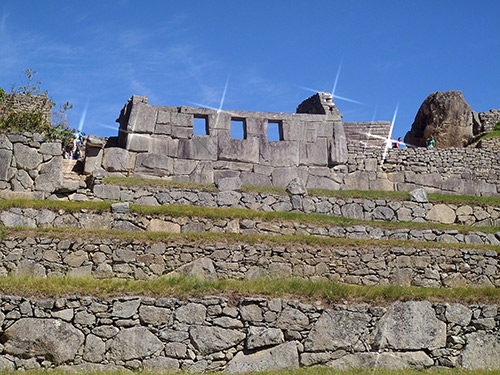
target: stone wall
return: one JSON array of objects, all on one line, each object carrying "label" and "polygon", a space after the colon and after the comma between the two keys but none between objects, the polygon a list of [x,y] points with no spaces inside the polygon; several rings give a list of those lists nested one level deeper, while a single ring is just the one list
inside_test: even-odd
[{"label": "stone wall", "polygon": [[343,170],[342,179],[339,178],[338,188],[342,189],[377,190],[397,190],[408,191],[421,187],[430,192],[453,194],[493,196],[498,196],[500,192],[500,153],[496,150],[480,148],[456,148],[438,149],[416,148],[390,149],[387,153],[383,164],[383,149],[350,147],[347,165],[347,170]]},{"label": "stone wall", "polygon": [[373,200],[354,198],[342,198],[319,196],[280,195],[268,193],[244,193],[237,191],[229,191],[211,192],[177,188],[169,189],[129,187],[102,184],[102,180],[96,179],[93,188],[93,193],[85,191],[68,196],[70,200],[91,200],[96,199],[129,202],[137,204],[157,206],[167,204],[193,205],[207,207],[227,207],[244,208],[262,211],[275,211],[284,212],[291,211],[309,213],[318,213],[335,216],[341,216],[353,219],[368,220],[434,222],[449,224],[459,224],[483,226],[500,226],[500,207],[492,206],[439,204],[379,199]]},{"label": "stone wall", "polygon": [[390,128],[390,121],[378,121],[376,122],[343,122],[344,129],[346,136],[347,144],[353,146],[373,147],[380,148],[384,145],[385,140],[389,136]]},{"label": "stone wall", "polygon": [[57,367],[68,370],[114,370],[118,369],[198,372],[222,370],[231,373],[326,365],[334,368],[365,367],[403,368],[407,367],[426,368],[435,366],[475,368],[486,367],[500,369],[499,311],[497,305],[471,305],[440,303],[421,301],[395,302],[385,307],[362,304],[324,306],[320,303],[310,304],[287,300],[258,298],[242,298],[233,305],[224,298],[213,296],[185,301],[173,298],[126,297],[106,300],[90,297],[64,297],[55,299],[35,300],[10,296],[0,296],[1,340],[0,368],[5,369],[32,369]]},{"label": "stone wall", "polygon": [[500,121],[500,109],[492,109],[488,112],[485,112],[479,113],[479,118],[481,122],[482,126],[481,131],[492,131],[497,122]]},{"label": "stone wall", "polygon": [[29,194],[31,198],[41,199],[56,191],[63,185],[62,158],[61,144],[58,142],[47,142],[43,135],[26,133],[14,133],[4,134],[0,133],[0,191],[4,190],[18,192],[35,192],[35,194]]},{"label": "stone wall", "polygon": [[36,112],[40,111],[44,116],[47,122],[51,124],[51,119],[52,101],[44,94],[35,95],[13,94],[6,94],[4,102],[0,102],[0,117],[10,115],[7,111],[16,113],[23,112]]},{"label": "stone wall", "polygon": [[[11,234],[0,240],[0,274],[5,275],[9,274],[40,277],[60,275],[128,278],[135,279],[151,279],[174,272],[187,276],[194,276],[212,280],[217,279],[251,279],[269,277],[325,278],[345,283],[365,285],[383,285],[392,284],[410,286],[440,287],[479,286],[500,286],[500,254],[494,250],[470,248],[453,249],[439,244],[429,244],[425,247],[397,247],[389,245],[373,245],[366,249],[366,244],[338,244],[312,245],[290,242],[277,243],[273,242],[251,243],[234,240],[192,241],[182,236],[160,242],[142,242],[138,240],[98,239],[75,240],[44,237],[28,237]],[[351,231],[353,239],[368,234]],[[194,221],[190,229],[200,226],[199,221]],[[180,224],[171,222],[170,228],[179,228]],[[96,215],[89,215],[88,219],[96,219]],[[134,230],[129,223],[128,228]]]},{"label": "stone wall", "polygon": [[[138,175],[170,176],[178,180],[210,183],[228,175],[239,176],[244,184],[283,186],[299,175],[308,181],[308,186],[319,187],[318,176],[315,167],[328,172],[332,166],[346,161],[347,154],[345,137],[340,115],[330,96],[330,102],[326,103],[326,98],[320,97],[317,102],[325,104],[326,109],[321,105],[320,112],[313,111],[315,105],[312,100],[303,110],[310,112],[293,114],[238,111],[221,111],[191,107],[165,107],[148,105],[146,97],[133,97],[122,111],[120,118],[119,147],[103,149],[102,166],[107,171]],[[244,128],[243,139],[232,139],[231,134],[232,121],[237,121]],[[269,124],[276,126],[280,134],[279,141],[269,141],[267,136]],[[194,120],[202,121],[205,134],[193,135]]]}]

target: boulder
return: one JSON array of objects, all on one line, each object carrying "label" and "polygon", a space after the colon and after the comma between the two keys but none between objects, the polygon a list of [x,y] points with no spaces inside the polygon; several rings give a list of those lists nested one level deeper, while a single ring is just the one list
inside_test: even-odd
[{"label": "boulder", "polygon": [[152,333],[146,327],[134,327],[132,328],[122,330],[113,340],[110,346],[110,350],[109,354],[111,359],[115,360],[126,361],[134,359],[139,359],[150,356],[161,351],[165,345]]},{"label": "boulder", "polygon": [[500,368],[500,340],[497,335],[488,334],[483,331],[479,331],[466,335],[466,339],[467,343],[461,355],[461,363],[462,367],[470,369],[476,369],[483,368],[496,369]]},{"label": "boulder", "polygon": [[251,354],[246,354],[243,352],[239,352],[228,364],[225,372],[232,373],[241,373],[261,371],[266,371],[284,369],[294,369],[299,367],[299,357],[297,347],[297,343],[294,341],[290,341],[270,349],[264,350]]},{"label": "boulder", "polygon": [[236,330],[226,329],[218,327],[196,326],[192,326],[189,331],[192,342],[195,348],[200,354],[205,355],[227,349],[237,345],[244,340],[246,335],[242,332]]},{"label": "boulder", "polygon": [[301,178],[298,177],[294,179],[287,185],[286,190],[286,192],[290,195],[299,195],[303,196],[307,195],[307,191],[306,186],[304,182]]},{"label": "boulder", "polygon": [[84,342],[84,334],[70,324],[57,319],[47,319],[23,318],[11,325],[4,333],[1,338],[6,353],[25,358],[29,358],[41,356],[46,358],[56,364],[61,364],[74,359],[76,354]]},{"label": "boulder", "polygon": [[369,316],[364,313],[341,310],[326,310],[314,325],[305,341],[304,345],[305,351],[334,351],[340,349],[352,349],[359,340],[370,320]]},{"label": "boulder", "polygon": [[455,211],[447,205],[443,204],[435,204],[429,211],[426,216],[426,220],[436,222],[447,224],[454,224],[456,217]]},{"label": "boulder", "polygon": [[410,130],[405,137],[404,142],[410,145],[421,147],[425,147],[427,138],[433,137],[436,141],[435,147],[441,148],[452,147],[465,147],[473,135],[473,131],[472,110],[465,100],[461,91],[446,91],[433,93],[427,97],[421,106],[417,114]]},{"label": "boulder", "polygon": [[409,192],[411,200],[411,201],[419,203],[427,203],[428,201],[428,199],[426,191],[422,188],[418,188]]},{"label": "boulder", "polygon": [[382,317],[377,326],[374,343],[374,347],[381,349],[388,348],[399,350],[408,350],[433,349],[445,347],[446,343],[446,324],[442,321],[438,320],[430,302],[426,301],[413,301],[403,302],[399,301],[392,304],[386,314]]}]

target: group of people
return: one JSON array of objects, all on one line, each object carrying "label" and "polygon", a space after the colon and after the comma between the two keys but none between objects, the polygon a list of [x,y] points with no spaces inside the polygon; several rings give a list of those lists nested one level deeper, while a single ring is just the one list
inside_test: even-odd
[{"label": "group of people", "polygon": [[83,134],[79,129],[76,133],[71,145],[66,147],[64,155],[64,158],[69,159],[78,160],[82,160],[83,156],[82,154],[83,152],[84,135]]}]

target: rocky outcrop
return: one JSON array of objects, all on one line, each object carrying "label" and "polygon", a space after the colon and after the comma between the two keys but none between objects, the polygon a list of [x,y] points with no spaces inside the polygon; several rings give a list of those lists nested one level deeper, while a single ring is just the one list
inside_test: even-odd
[{"label": "rocky outcrop", "polygon": [[415,118],[410,131],[406,135],[404,141],[407,144],[421,147],[426,146],[426,140],[433,137],[436,141],[435,147],[439,148],[456,147],[462,147],[466,145],[473,135],[472,110],[465,100],[461,91],[447,91],[445,92],[437,92],[428,96],[422,104]]}]

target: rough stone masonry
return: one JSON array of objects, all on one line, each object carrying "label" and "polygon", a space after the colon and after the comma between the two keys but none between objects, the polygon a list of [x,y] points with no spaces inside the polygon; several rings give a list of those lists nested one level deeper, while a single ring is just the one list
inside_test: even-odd
[{"label": "rough stone masonry", "polygon": [[185,301],[173,298],[126,297],[107,300],[90,297],[66,297],[54,299],[35,300],[11,296],[0,296],[1,355],[0,369],[18,369],[59,368],[69,370],[114,370],[124,368],[135,370],[175,371],[180,370],[191,372],[222,371],[233,373],[324,365],[340,369],[350,367],[427,368],[433,366],[476,368],[500,368],[499,310],[497,305],[466,305],[458,303],[433,303],[426,301],[395,302],[386,307],[363,304],[324,306],[320,303],[309,304],[291,300],[256,298],[242,298],[233,305],[225,298],[210,296]]}]

